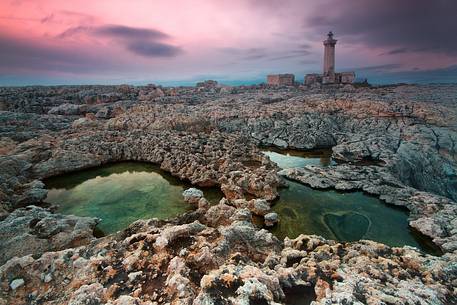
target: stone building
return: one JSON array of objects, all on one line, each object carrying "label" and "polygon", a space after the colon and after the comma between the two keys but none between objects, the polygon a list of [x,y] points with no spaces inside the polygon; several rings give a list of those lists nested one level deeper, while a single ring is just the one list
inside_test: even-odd
[{"label": "stone building", "polygon": [[323,42],[324,46],[324,58],[323,73],[322,75],[316,74],[308,74],[305,76],[304,83],[307,85],[311,85],[316,83],[327,84],[349,84],[354,82],[355,78],[355,72],[341,72],[339,73],[335,72],[335,48],[337,40],[333,39],[333,33],[329,31],[327,39]]},{"label": "stone building", "polygon": [[281,86],[290,86],[294,85],[295,79],[295,78],[294,74],[277,74],[275,75],[268,75],[267,78],[267,83],[268,85]]}]

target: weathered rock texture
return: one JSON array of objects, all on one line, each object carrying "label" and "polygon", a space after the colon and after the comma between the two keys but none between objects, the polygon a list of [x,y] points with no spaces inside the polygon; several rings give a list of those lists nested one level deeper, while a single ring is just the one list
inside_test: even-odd
[{"label": "weathered rock texture", "polygon": [[[1,254],[4,264],[0,268],[0,304],[262,304],[293,303],[295,299],[324,304],[457,304],[457,214],[455,201],[457,197],[457,86],[397,86],[377,88],[331,87],[299,87],[269,88],[262,86],[223,87],[209,81],[198,87],[164,88],[152,85],[142,87],[108,86],[0,88],[0,214]],[[428,236],[442,249],[444,256],[430,256],[408,247],[392,248],[370,241],[340,243],[315,236],[301,236],[294,240],[280,241],[265,229],[261,230],[252,224],[253,215],[271,224],[277,220],[270,212],[270,201],[278,195],[277,188],[285,184],[278,172],[279,168],[259,151],[261,145],[300,149],[331,147],[338,165],[325,168],[311,166],[280,172],[285,176],[316,188],[334,188],[342,190],[363,190],[391,204],[404,206],[409,209],[411,226]],[[148,220],[136,222],[120,234],[93,240],[91,233],[97,220],[55,214],[38,207],[22,207],[41,204],[47,192],[42,180],[47,177],[111,162],[129,160],[147,161],[157,164],[163,169],[198,186],[219,186],[226,196],[219,204],[212,206],[203,198],[195,202],[195,210],[170,221]]]},{"label": "weathered rock texture", "polygon": [[[0,268],[1,297],[5,304],[24,304],[30,301],[39,303],[82,304],[152,304],[159,303],[182,304],[278,304],[290,302],[293,298],[314,301],[319,304],[450,304],[456,301],[454,289],[457,282],[455,260],[448,256],[436,257],[421,254],[410,248],[391,248],[378,243],[367,241],[345,244],[325,240],[319,237],[302,235],[293,240],[286,239],[283,244],[265,230],[257,230],[249,220],[249,213],[234,210],[225,223],[215,227],[205,223],[205,211],[193,215],[203,222],[186,217],[188,221],[164,224],[154,220],[135,222],[121,235],[102,238],[87,246],[43,254],[39,259],[28,256],[11,259]],[[14,290],[9,285],[16,279],[22,279],[25,283]]]},{"label": "weathered rock texture", "polygon": [[22,257],[29,254],[40,255],[45,252],[59,250],[78,246],[85,244],[94,239],[93,235],[93,231],[98,221],[95,219],[87,217],[79,217],[70,215],[66,216],[52,213],[45,209],[34,206],[29,206],[26,208],[17,209],[0,222],[0,264],[4,263],[10,258],[14,256]]}]

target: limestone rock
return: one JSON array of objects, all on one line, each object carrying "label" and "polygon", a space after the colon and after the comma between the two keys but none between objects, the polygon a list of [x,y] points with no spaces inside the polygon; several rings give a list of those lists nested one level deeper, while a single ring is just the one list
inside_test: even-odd
[{"label": "limestone rock", "polygon": [[198,204],[201,198],[203,198],[204,195],[202,191],[198,189],[194,188],[190,188],[183,191],[183,193],[184,201],[187,203],[194,204]]},{"label": "limestone rock", "polygon": [[267,227],[270,227],[276,225],[279,221],[279,217],[277,213],[273,212],[269,213],[264,216],[264,222]]},{"label": "limestone rock", "polygon": [[24,285],[25,283],[24,279],[20,278],[18,279],[14,279],[10,284],[10,288],[13,290],[15,290],[20,287]]},{"label": "limestone rock", "polygon": [[53,214],[48,210],[34,206],[30,206],[25,208],[17,209],[8,215],[4,220],[0,221],[0,264],[4,263],[13,256],[23,256],[29,254],[41,254],[47,251],[61,250],[67,248],[79,246],[87,243],[94,239],[93,234],[93,230],[99,220],[86,217],[79,217],[68,215]]},{"label": "limestone rock", "polygon": [[67,103],[51,108],[48,112],[48,114],[67,115],[79,115],[85,113],[85,106]]}]

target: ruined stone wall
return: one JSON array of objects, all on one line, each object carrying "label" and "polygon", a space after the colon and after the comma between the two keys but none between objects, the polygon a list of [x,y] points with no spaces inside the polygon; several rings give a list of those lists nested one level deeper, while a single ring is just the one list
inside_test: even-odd
[{"label": "ruined stone wall", "polygon": [[340,82],[343,84],[349,84],[354,82],[355,78],[355,73],[353,72],[343,72],[341,73],[340,74]]},{"label": "ruined stone wall", "polygon": [[278,74],[276,75],[268,75],[267,78],[267,84],[270,85],[290,86],[294,85],[295,78],[293,74]]},{"label": "ruined stone wall", "polygon": [[307,74],[306,76],[305,74],[304,83],[306,85],[310,85],[323,82],[322,81],[322,76],[318,74]]}]

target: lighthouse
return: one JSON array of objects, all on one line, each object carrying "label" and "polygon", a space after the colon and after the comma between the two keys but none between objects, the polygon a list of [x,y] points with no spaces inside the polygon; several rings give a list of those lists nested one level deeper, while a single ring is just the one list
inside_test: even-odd
[{"label": "lighthouse", "polygon": [[335,46],[337,41],[333,37],[333,33],[330,31],[327,36],[327,39],[323,41],[324,47],[324,65],[323,74],[324,80],[323,78],[324,83],[335,83]]},{"label": "lighthouse", "polygon": [[327,39],[323,41],[324,49],[323,74],[309,74],[305,75],[304,83],[305,85],[324,84],[350,84],[354,82],[355,76],[355,72],[343,72],[335,73],[335,48],[337,40],[334,39],[332,30],[327,35]]}]

